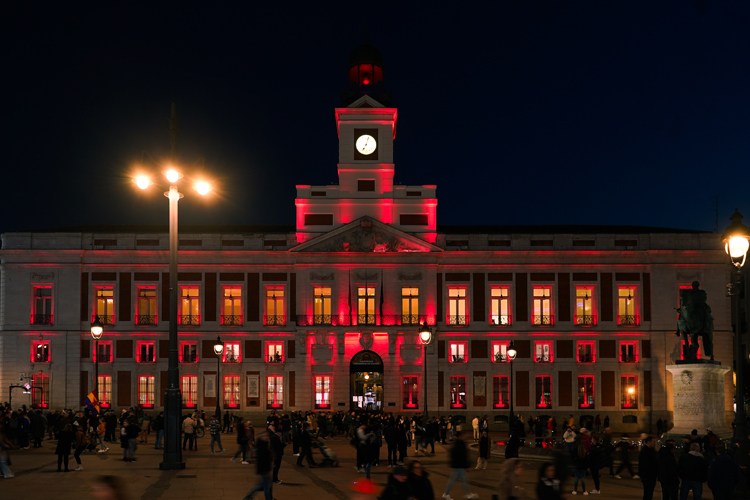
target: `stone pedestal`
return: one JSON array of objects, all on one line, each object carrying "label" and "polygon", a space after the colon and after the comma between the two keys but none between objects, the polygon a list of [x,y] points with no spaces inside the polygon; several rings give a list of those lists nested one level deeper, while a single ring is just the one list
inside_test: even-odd
[{"label": "stone pedestal", "polygon": [[683,435],[690,434],[692,429],[697,429],[701,436],[709,426],[716,435],[731,435],[731,428],[725,424],[725,403],[724,380],[726,374],[731,368],[719,364],[697,363],[686,363],[666,366],[667,370],[672,373],[673,387],[673,402],[674,428],[669,431],[670,434]]}]

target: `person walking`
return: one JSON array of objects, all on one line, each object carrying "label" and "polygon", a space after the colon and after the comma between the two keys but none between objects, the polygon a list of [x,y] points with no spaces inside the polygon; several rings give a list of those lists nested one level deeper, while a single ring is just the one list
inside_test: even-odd
[{"label": "person walking", "polygon": [[586,472],[590,465],[588,454],[583,442],[579,441],[576,446],[572,455],[572,459],[574,468],[574,489],[572,492],[573,495],[577,495],[578,482],[580,481],[583,495],[587,495],[589,494],[586,488],[585,480]]},{"label": "person walking", "polygon": [[223,447],[221,441],[221,424],[218,417],[215,414],[211,419],[209,423],[209,429],[211,441],[210,442],[210,450],[213,455],[215,453],[214,448],[214,443],[217,443],[219,447],[219,453],[224,453],[225,449]]},{"label": "person walking", "polygon": [[630,448],[630,442],[627,434],[623,434],[616,445],[616,450],[618,451],[619,457],[621,462],[616,471],[614,477],[621,480],[620,472],[626,468],[631,475],[633,479],[638,479],[641,477],[634,473],[632,467],[629,454]]},{"label": "person walking", "polygon": [[525,500],[526,496],[521,477],[523,470],[523,464],[518,458],[512,458],[505,461],[502,465],[500,471],[500,480],[498,486],[497,494],[498,500]]},{"label": "person walking", "polygon": [[[256,492],[263,491],[265,500],[273,500],[271,489],[271,481],[272,455],[269,440],[267,433],[260,433],[256,440],[256,471],[259,477],[259,481],[243,498],[243,500],[250,500]],[[238,421],[238,428],[242,426]]]},{"label": "person walking", "polygon": [[13,448],[13,445],[6,435],[4,430],[4,426],[0,422],[0,474],[6,479],[10,479],[15,477],[9,468],[10,462],[9,450]]},{"label": "person walking", "polygon": [[712,492],[714,500],[731,500],[733,497],[733,493],[739,484],[742,478],[741,469],[730,454],[728,454],[724,443],[719,441],[715,447],[716,458],[710,462],[707,477],[708,486]]},{"label": "person walking", "polygon": [[409,464],[408,471],[408,477],[407,481],[411,492],[411,496],[417,500],[434,500],[434,492],[432,484],[429,479],[429,475],[419,460],[414,460]]},{"label": "person walking", "polygon": [[539,479],[536,490],[538,500],[564,500],[561,491],[561,484],[560,480],[556,478],[556,467],[553,463],[547,462],[540,467],[539,475]]},{"label": "person walking", "polygon": [[196,423],[192,416],[188,415],[182,422],[182,430],[184,435],[182,448],[184,452],[187,446],[187,450],[192,450],[194,444],[195,436],[195,431]]},{"label": "person walking", "polygon": [[61,467],[64,462],[64,472],[69,472],[69,457],[73,443],[75,442],[75,436],[72,429],[72,425],[67,423],[61,431],[58,432],[58,441],[55,452],[58,456],[58,464],[57,471],[61,472]]},{"label": "person walking", "polygon": [[663,445],[657,453],[659,466],[658,473],[658,478],[662,492],[662,500],[678,500],[679,482],[677,460],[674,454],[675,444],[675,440],[669,439]]},{"label": "person walking", "polygon": [[82,425],[76,420],[73,425],[74,438],[75,446],[74,458],[77,464],[76,471],[84,470],[82,464],[80,457],[81,453],[85,450],[88,445],[88,438],[84,429]]},{"label": "person walking", "polygon": [[238,445],[238,450],[231,459],[232,463],[236,463],[236,459],[241,455],[243,465],[248,465],[247,456],[247,451],[250,440],[242,417],[238,417],[236,428],[236,441]]},{"label": "person walking", "polygon": [[380,497],[380,500],[407,500],[412,497],[410,488],[408,482],[408,473],[407,469],[401,466],[397,466],[389,476],[387,484]]},{"label": "person walking", "polygon": [[657,440],[652,436],[648,436],[644,439],[642,448],[639,457],[638,467],[640,476],[643,486],[643,500],[652,500],[655,487],[659,471],[659,462],[657,453],[654,448]]},{"label": "person walking", "polygon": [[309,467],[313,468],[317,465],[313,459],[311,450],[312,442],[312,438],[309,430],[310,428],[309,423],[304,422],[302,428],[299,439],[300,449],[300,453],[296,462],[296,465],[300,467],[304,467],[302,460],[306,459]]},{"label": "person walking", "polygon": [[387,463],[389,468],[396,466],[398,461],[397,458],[398,436],[398,429],[391,422],[387,422],[383,434],[387,447]]},{"label": "person walking", "polygon": [[466,470],[469,466],[468,457],[468,449],[463,437],[462,433],[457,431],[455,435],[455,441],[452,449],[450,453],[450,467],[452,470],[445,492],[442,497],[447,500],[452,500],[450,492],[457,478],[461,480],[462,486],[467,498],[472,499],[478,498],[476,494],[472,494],[469,488],[466,474]]},{"label": "person walking", "polygon": [[268,437],[273,460],[272,479],[273,484],[280,484],[283,482],[279,479],[278,474],[281,466],[285,445],[281,438],[281,432],[277,432],[272,425],[268,429]]},{"label": "person walking", "polygon": [[708,463],[700,452],[700,443],[691,443],[689,447],[689,452],[682,455],[677,463],[678,475],[682,482],[680,490],[680,500],[687,500],[689,492],[692,490],[694,500],[702,500],[703,484],[706,482],[708,473]]},{"label": "person walking", "polygon": [[483,430],[480,437],[479,444],[479,449],[476,470],[480,469],[485,470],[487,467],[488,459],[492,458],[491,457],[491,453],[490,440],[487,430]]},{"label": "person walking", "polygon": [[598,437],[592,435],[591,447],[589,453],[589,468],[595,488],[588,493],[593,494],[600,494],[600,469],[606,466],[608,462],[605,454],[603,445]]}]

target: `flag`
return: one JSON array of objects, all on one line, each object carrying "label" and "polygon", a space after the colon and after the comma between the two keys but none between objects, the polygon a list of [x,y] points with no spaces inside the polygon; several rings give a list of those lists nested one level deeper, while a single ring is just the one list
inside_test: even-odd
[{"label": "flag", "polygon": [[91,392],[84,400],[85,405],[89,408],[93,415],[97,416],[100,412],[100,407],[99,402],[94,393],[95,392]]}]

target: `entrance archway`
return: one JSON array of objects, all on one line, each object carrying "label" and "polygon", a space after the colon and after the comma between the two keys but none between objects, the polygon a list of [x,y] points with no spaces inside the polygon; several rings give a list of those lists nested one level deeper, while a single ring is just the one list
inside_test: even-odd
[{"label": "entrance archway", "polygon": [[350,363],[350,410],[362,410],[379,411],[383,410],[384,401],[383,396],[383,362],[379,355],[372,351],[366,350],[357,353],[352,359]]}]

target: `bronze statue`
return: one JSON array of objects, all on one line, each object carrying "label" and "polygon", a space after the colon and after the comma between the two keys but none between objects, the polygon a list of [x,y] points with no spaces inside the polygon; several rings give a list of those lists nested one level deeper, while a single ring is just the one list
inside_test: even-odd
[{"label": "bronze statue", "polygon": [[707,295],[705,291],[701,290],[699,282],[693,281],[691,289],[680,290],[681,302],[681,307],[675,310],[679,313],[677,336],[681,336],[684,345],[685,361],[696,361],[699,347],[698,336],[702,337],[704,357],[709,358],[713,361],[713,345],[712,341],[713,329],[713,319],[710,308],[707,303]]}]

